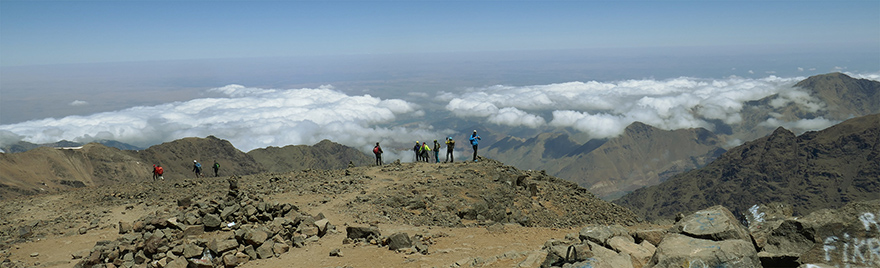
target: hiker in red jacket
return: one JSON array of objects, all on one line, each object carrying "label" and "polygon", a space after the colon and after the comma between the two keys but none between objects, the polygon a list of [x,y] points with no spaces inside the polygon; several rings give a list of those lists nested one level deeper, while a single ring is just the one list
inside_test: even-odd
[{"label": "hiker in red jacket", "polygon": [[379,144],[379,142],[377,142],[375,147],[373,149],[373,153],[375,154],[376,160],[376,164],[377,166],[381,166],[383,164],[382,161],[381,155],[383,152]]}]

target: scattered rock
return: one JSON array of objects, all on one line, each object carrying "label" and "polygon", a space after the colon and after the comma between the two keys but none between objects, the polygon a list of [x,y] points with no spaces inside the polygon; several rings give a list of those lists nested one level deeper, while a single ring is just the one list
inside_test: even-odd
[{"label": "scattered rock", "polygon": [[407,233],[400,232],[391,235],[388,239],[387,243],[389,247],[389,250],[395,250],[407,248],[412,248],[412,241]]}]

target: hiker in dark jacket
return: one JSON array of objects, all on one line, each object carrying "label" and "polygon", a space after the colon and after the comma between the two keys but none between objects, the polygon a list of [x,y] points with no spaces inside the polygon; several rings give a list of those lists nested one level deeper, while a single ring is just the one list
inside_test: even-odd
[{"label": "hiker in dark jacket", "polygon": [[451,137],[447,137],[447,139],[445,143],[447,147],[446,159],[447,160],[443,162],[450,162],[450,163],[454,161],[454,157],[453,152],[455,146],[455,142]]},{"label": "hiker in dark jacket", "polygon": [[435,163],[439,163],[439,157],[440,145],[437,140],[434,140],[434,146],[433,151],[434,153]]},{"label": "hiker in dark jacket", "polygon": [[215,173],[215,177],[219,177],[219,171],[220,165],[215,159],[214,162],[212,166],[214,173]]},{"label": "hiker in dark jacket", "polygon": [[474,130],[470,138],[469,139],[473,147],[474,152],[473,157],[473,161],[476,162],[477,162],[477,156],[478,144],[479,140],[481,140],[480,136],[477,134],[477,130]]},{"label": "hiker in dark jacket", "polygon": [[376,158],[376,164],[377,166],[381,166],[383,164],[382,161],[381,155],[383,152],[379,144],[379,142],[377,142],[376,145],[373,150],[374,153]]},{"label": "hiker in dark jacket", "polygon": [[416,157],[414,162],[418,162],[421,160],[420,153],[420,151],[419,153],[421,147],[418,141],[416,141],[415,145],[413,148],[414,154],[415,152],[415,157]]}]

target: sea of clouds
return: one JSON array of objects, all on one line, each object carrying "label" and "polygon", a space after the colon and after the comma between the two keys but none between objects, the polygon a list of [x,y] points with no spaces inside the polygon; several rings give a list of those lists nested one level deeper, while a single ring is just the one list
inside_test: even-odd
[{"label": "sea of clouds", "polygon": [[[0,145],[7,145],[22,140],[34,143],[48,143],[64,140],[87,142],[95,140],[115,140],[143,147],[186,137],[203,137],[211,135],[228,140],[236,147],[244,151],[271,146],[310,145],[326,139],[369,152],[376,141],[383,143],[387,159],[412,160],[408,148],[414,140],[430,141],[455,134],[452,130],[435,128],[426,124],[401,124],[397,122],[425,122],[426,112],[423,105],[400,99],[383,99],[367,95],[351,96],[329,86],[295,89],[273,89],[251,88],[239,85],[228,85],[205,92],[216,96],[150,106],[141,106],[89,115],[35,120],[0,126]],[[662,80],[649,79],[606,82],[588,81],[526,86],[493,86],[437,93],[428,100],[445,104],[446,111],[457,117],[480,120],[489,124],[546,129],[567,127],[584,132],[595,138],[608,138],[621,134],[626,126],[637,121],[668,130],[699,127],[712,128],[711,120],[720,120],[728,124],[739,124],[744,103],[777,94],[771,105],[781,106],[793,103],[812,110],[824,109],[823,103],[792,86],[806,77],[768,77],[756,79],[731,76],[723,79],[707,79],[684,77]],[[796,122],[787,122],[774,118],[768,118],[765,125],[792,127],[808,130],[825,128],[838,122],[821,118],[806,119]],[[853,77],[880,80],[880,73],[870,74],[847,74]],[[86,101],[76,101],[75,105],[90,105]],[[420,99],[432,96],[419,93]]]}]

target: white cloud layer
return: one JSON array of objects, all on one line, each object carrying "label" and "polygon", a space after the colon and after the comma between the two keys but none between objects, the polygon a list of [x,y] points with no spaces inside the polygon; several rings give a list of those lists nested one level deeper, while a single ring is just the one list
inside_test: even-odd
[{"label": "white cloud layer", "polygon": [[89,104],[88,102],[80,100],[75,100],[71,102],[68,104],[71,106],[85,106]]},{"label": "white cloud layer", "polygon": [[[449,102],[445,108],[457,116],[484,118],[488,121],[497,124],[537,128],[542,126],[559,127],[570,127],[590,134],[595,138],[613,137],[622,133],[625,127],[636,121],[665,129],[675,129],[701,127],[712,129],[711,120],[720,120],[727,124],[742,123],[741,112],[746,102],[760,99],[776,94],[780,95],[770,103],[779,107],[792,103],[799,105],[810,111],[819,111],[826,107],[817,99],[791,86],[805,77],[782,78],[774,76],[758,79],[753,79],[733,76],[719,80],[682,77],[668,80],[631,80],[612,82],[576,82],[520,87],[500,86],[472,89],[460,95],[445,92],[439,93],[436,99]],[[804,122],[799,126],[824,126],[820,119],[811,124]],[[552,118],[546,119],[537,114],[552,114]]]},{"label": "white cloud layer", "polygon": [[0,142],[7,144],[21,140],[36,143],[55,142],[62,139],[83,142],[104,139],[116,140],[139,146],[147,146],[185,137],[204,137],[210,135],[229,140],[235,147],[245,151],[270,146],[282,146],[294,144],[315,144],[324,138],[369,152],[377,140],[385,145],[386,159],[393,160],[396,153],[393,147],[395,143],[407,145],[411,139],[445,137],[446,133],[439,133],[428,126],[421,126],[415,129],[399,127],[382,127],[378,125],[393,122],[401,116],[423,114],[417,105],[398,99],[380,99],[369,95],[349,96],[328,86],[312,89],[272,89],[248,88],[237,84],[208,90],[213,93],[220,93],[225,97],[197,99],[151,106],[140,106],[117,111],[100,113],[84,116],[69,116],[58,119],[50,118],[0,126]]}]

